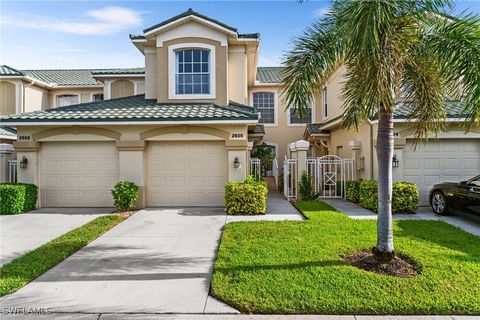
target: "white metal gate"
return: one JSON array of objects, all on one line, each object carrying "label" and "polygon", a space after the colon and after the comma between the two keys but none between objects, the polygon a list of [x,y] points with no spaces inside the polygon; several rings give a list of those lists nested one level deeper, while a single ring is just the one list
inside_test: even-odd
[{"label": "white metal gate", "polygon": [[260,159],[256,158],[251,158],[250,161],[250,175],[256,179],[256,180],[260,180],[261,174],[261,164]]},{"label": "white metal gate", "polygon": [[345,196],[345,181],[351,180],[355,180],[354,159],[343,159],[334,155],[328,155],[318,158],[307,158],[307,173],[311,178],[313,188],[315,192],[319,193],[321,198],[341,198]]},{"label": "white metal gate", "polygon": [[284,176],[283,175],[284,183],[284,195],[288,201],[297,199],[297,183],[298,179],[297,168],[297,159],[287,159],[285,156],[283,172]]},{"label": "white metal gate", "polygon": [[7,180],[11,183],[13,183],[17,182],[17,160],[8,160],[8,174],[9,180]]}]

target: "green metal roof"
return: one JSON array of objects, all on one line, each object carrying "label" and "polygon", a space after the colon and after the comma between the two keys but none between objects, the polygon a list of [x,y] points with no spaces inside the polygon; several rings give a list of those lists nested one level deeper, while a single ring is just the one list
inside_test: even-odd
[{"label": "green metal roof", "polygon": [[72,69],[68,70],[62,69],[56,70],[22,70],[26,75],[41,81],[50,85],[67,86],[89,86],[100,85],[101,83],[95,80],[92,76],[91,69]]},{"label": "green metal roof", "polygon": [[206,20],[221,26],[234,32],[237,32],[237,29],[219,21],[206,16],[194,11],[190,8],[186,11],[181,13],[180,14],[159,23],[143,30],[144,33],[146,33],[157,28],[168,24],[174,21],[190,16],[195,16],[202,19]]},{"label": "green metal roof", "polygon": [[[465,118],[464,110],[465,104],[460,101],[446,101],[446,108],[447,118],[453,118],[451,119],[460,118]],[[394,115],[396,119],[406,119],[411,112],[414,106],[414,103],[402,102],[398,102],[395,108]]]},{"label": "green metal roof", "polygon": [[141,67],[137,68],[127,68],[107,69],[95,69],[91,71],[91,74],[95,76],[98,75],[112,74],[119,75],[136,75],[134,74],[144,75],[145,73],[145,68]]},{"label": "green metal roof", "polygon": [[0,65],[0,76],[11,76],[13,77],[24,76],[23,72],[22,72],[7,65]]},{"label": "green metal roof", "polygon": [[3,123],[28,123],[33,122],[37,123],[48,122],[101,122],[152,121],[213,121],[226,120],[230,121],[241,120],[250,120],[254,121],[258,120],[258,115],[255,108],[235,103],[231,103],[227,106],[211,103],[182,103],[160,104],[154,99],[145,99],[143,95],[137,95],[128,97],[74,105],[15,115],[11,115],[0,118]]},{"label": "green metal roof", "polygon": [[284,67],[258,67],[257,69],[257,73],[256,80],[261,83],[281,83],[282,79],[282,73],[284,69]]},{"label": "green metal roof", "polygon": [[248,130],[248,134],[265,134],[265,129],[263,124],[259,124],[257,125],[251,129]]},{"label": "green metal roof", "polygon": [[15,128],[1,125],[3,126],[0,126],[0,137],[5,138],[9,138],[16,139],[17,137],[17,131]]}]

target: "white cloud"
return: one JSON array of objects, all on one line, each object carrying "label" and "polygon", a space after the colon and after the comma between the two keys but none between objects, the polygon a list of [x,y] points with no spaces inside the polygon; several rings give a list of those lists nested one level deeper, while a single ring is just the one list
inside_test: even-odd
[{"label": "white cloud", "polygon": [[313,12],[313,14],[316,18],[317,17],[322,17],[329,13],[330,12],[330,8],[326,7],[321,8],[317,9]]},{"label": "white cloud", "polygon": [[113,6],[88,11],[84,13],[85,18],[74,20],[35,15],[17,14],[12,13],[0,16],[0,24],[23,27],[33,29],[53,31],[85,35],[103,35],[115,33],[135,26],[141,25],[142,21],[141,12],[129,8]]}]

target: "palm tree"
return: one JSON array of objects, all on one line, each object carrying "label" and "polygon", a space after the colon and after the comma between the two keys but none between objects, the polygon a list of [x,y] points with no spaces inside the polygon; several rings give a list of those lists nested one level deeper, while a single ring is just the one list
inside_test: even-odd
[{"label": "palm tree", "polygon": [[377,153],[378,163],[378,197],[379,201],[377,233],[377,244],[373,251],[377,259],[391,259],[394,255],[391,200],[392,194],[393,120],[395,103],[400,97],[410,105],[409,121],[417,139],[422,140],[431,132],[436,133],[443,128],[446,120],[445,99],[452,98],[465,100],[465,115],[470,125],[480,123],[480,25],[478,16],[463,14],[457,17],[446,14],[453,4],[446,0],[353,0],[341,1],[333,1],[331,11],[322,19],[316,22],[294,41],[293,48],[284,59],[286,67],[283,76],[283,90],[286,103],[302,115],[313,98],[339,65],[344,65],[346,69],[343,87],[344,110],[343,125],[349,128],[353,126],[357,129],[361,122],[374,116],[378,117]]}]

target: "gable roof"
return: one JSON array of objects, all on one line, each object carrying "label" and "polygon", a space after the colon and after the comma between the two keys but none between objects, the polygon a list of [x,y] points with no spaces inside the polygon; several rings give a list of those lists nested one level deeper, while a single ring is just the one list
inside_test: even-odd
[{"label": "gable roof", "polygon": [[156,99],[145,99],[145,95],[137,95],[128,97],[67,106],[15,115],[11,115],[0,118],[3,124],[19,124],[72,123],[92,122],[99,123],[106,123],[157,122],[199,122],[256,123],[259,118],[255,108],[232,102],[227,106],[213,103],[178,103],[158,104]]},{"label": "gable roof", "polygon": [[12,76],[16,77],[20,76],[24,76],[24,73],[7,65],[0,65],[0,76]]},{"label": "gable roof", "polygon": [[257,72],[256,79],[259,83],[268,84],[276,84],[281,83],[282,79],[282,73],[284,69],[284,67],[257,67]]},{"label": "gable roof", "polygon": [[185,18],[189,16],[194,16],[208,21],[234,32],[237,32],[237,29],[217,20],[211,18],[194,11],[191,7],[188,10],[181,13],[173,17],[147,28],[142,31],[145,33],[180,19]]}]

